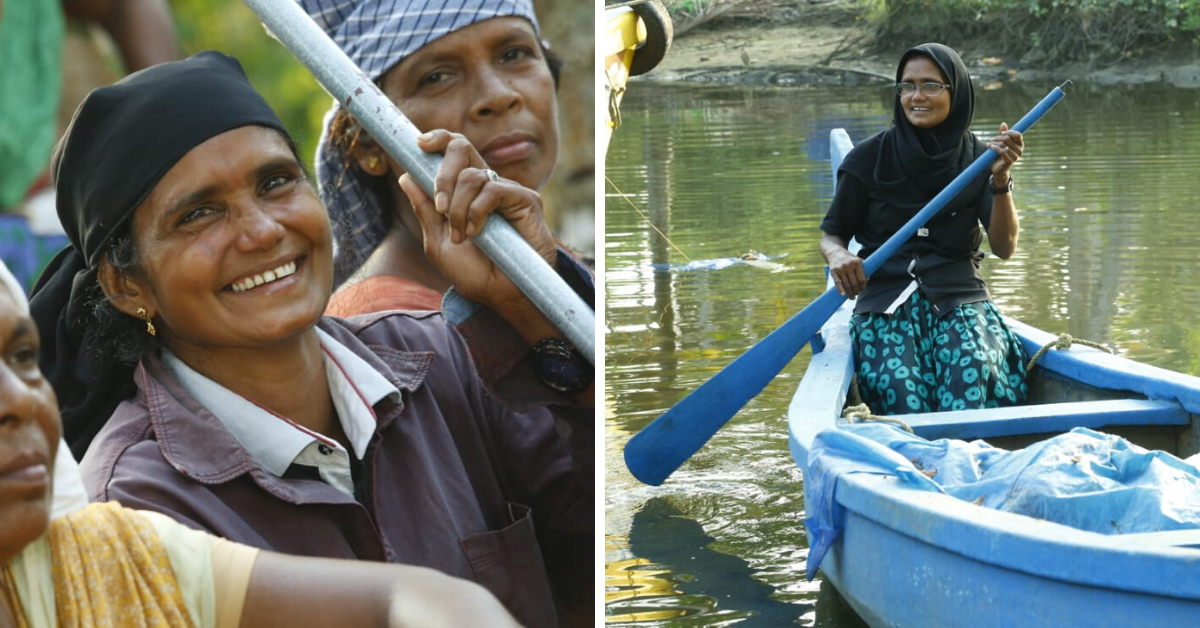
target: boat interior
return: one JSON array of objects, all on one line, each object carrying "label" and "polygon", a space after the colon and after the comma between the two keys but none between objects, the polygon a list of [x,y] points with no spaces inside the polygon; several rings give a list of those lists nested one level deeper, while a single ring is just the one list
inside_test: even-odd
[{"label": "boat interior", "polygon": [[[1120,436],[1147,449],[1166,451],[1180,458],[1186,458],[1200,452],[1200,429],[1196,417],[1174,401],[1153,400],[1134,392],[1103,389],[1064,377],[1038,366],[1029,375],[1029,400],[1026,404],[1007,408],[967,410],[908,415],[900,417],[917,435],[927,439],[952,438],[964,440],[983,439],[995,446],[1007,449],[1018,449],[1077,427],[1084,427]],[[851,407],[862,403],[852,379],[845,406]]]}]

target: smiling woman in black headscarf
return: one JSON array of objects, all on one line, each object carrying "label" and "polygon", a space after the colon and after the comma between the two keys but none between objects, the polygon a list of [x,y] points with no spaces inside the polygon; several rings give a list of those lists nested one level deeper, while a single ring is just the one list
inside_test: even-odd
[{"label": "smiling woman in black headscarf", "polygon": [[[1021,403],[1027,395],[1022,346],[1002,320],[978,271],[983,223],[992,253],[1006,260],[1017,246],[1018,223],[1009,171],[1025,149],[1022,135],[1001,123],[998,134],[985,143],[969,131],[974,109],[974,92],[967,69],[954,49],[930,42],[907,50],[897,66],[893,126],[854,147],[839,168],[836,195],[822,224],[821,249],[840,294],[858,298],[850,328],[855,347],[859,393],[876,414],[897,414],[1003,406]],[[997,153],[990,175],[974,179],[867,281],[861,263],[987,149]],[[863,246],[856,256],[846,248],[851,237]]]},{"label": "smiling woman in black headscarf", "polygon": [[[52,260],[32,290],[31,308],[43,339],[42,369],[53,383],[62,411],[65,435],[75,457],[81,459],[88,445],[121,401],[135,396],[134,365],[143,352],[158,344],[159,338],[138,331],[144,324],[102,305],[105,299],[96,276],[102,258],[109,254],[120,266],[131,265],[132,248],[128,235],[133,213],[157,183],[186,153],[212,136],[248,124],[276,130],[294,148],[284,126],[267,103],[238,72],[228,71],[232,59],[206,52],[182,63],[158,65],[89,95],[56,148],[52,166],[57,193],[58,212],[71,244]],[[162,85],[162,89],[146,90],[146,84]]]},{"label": "smiling woman in black headscarf", "polygon": [[405,175],[401,182],[419,219],[425,246],[458,293],[478,305],[460,319],[434,312],[389,311],[349,320],[323,316],[334,277],[329,217],[281,123],[232,57],[211,51],[153,67],[90,93],[78,110],[54,158],[59,216],[71,242],[36,286],[30,309],[43,337],[44,367],[64,410],[64,433],[76,452],[89,499],[156,511],[228,539],[294,554],[414,564],[477,583],[490,590],[526,626],[560,626],[556,603],[591,592],[594,545],[594,396],[589,382],[572,391],[541,380],[533,362],[539,338],[558,339],[560,331],[467,239],[452,238],[491,214],[502,216],[584,299],[595,292],[586,268],[558,256],[535,190],[491,176],[478,152],[443,129],[429,129],[419,145],[444,155],[435,180],[445,213]]}]

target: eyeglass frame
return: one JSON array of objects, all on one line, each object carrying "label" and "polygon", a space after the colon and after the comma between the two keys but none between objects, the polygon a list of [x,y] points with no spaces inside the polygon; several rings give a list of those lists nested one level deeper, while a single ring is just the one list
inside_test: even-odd
[{"label": "eyeglass frame", "polygon": [[[897,95],[901,96],[905,95],[904,87],[911,85],[913,90],[908,94],[912,95],[918,92],[928,96],[936,96],[944,90],[948,90],[952,88],[952,84],[945,84],[932,81],[926,81],[921,83],[914,83],[902,82],[894,84],[894,89]],[[927,86],[937,86],[935,91],[931,93],[927,91]]]}]

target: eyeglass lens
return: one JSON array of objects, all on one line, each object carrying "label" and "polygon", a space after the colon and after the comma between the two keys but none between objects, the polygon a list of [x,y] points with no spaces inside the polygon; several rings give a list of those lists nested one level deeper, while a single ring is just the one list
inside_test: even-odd
[{"label": "eyeglass lens", "polygon": [[926,82],[921,84],[905,83],[900,83],[896,84],[896,89],[898,94],[905,95],[913,94],[918,88],[924,94],[928,96],[935,96],[941,93],[947,87],[943,84],[934,82]]}]

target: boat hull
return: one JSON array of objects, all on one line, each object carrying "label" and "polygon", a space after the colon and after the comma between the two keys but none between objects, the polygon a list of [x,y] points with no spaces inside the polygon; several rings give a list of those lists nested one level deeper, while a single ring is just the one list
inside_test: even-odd
[{"label": "boat hull", "polygon": [[[990,564],[946,549],[938,544],[921,541],[853,511],[848,515],[842,539],[823,561],[821,570],[862,619],[873,627],[1060,628],[1073,626],[1172,627],[1195,625],[1200,602],[1116,588],[1083,585]],[[1159,562],[1176,561],[1193,570],[1200,565],[1181,557],[1145,557],[1144,566],[1150,570]],[[1072,562],[1071,553],[1065,549],[1056,559]]]},{"label": "boat hull", "polygon": [[[948,495],[917,489],[890,475],[846,474],[838,477],[834,500],[844,511],[840,534],[823,558],[820,571],[870,626],[970,628],[1005,627],[1187,626],[1200,624],[1200,529],[1109,536],[965,502]],[[1030,375],[1031,404],[1015,409],[975,410],[902,416],[924,438],[984,439],[996,446],[1015,448],[1081,426],[1121,435],[1143,446],[1185,457],[1200,453],[1200,378],[1163,370],[1094,349],[1079,346],[1046,352]],[[812,344],[815,352],[789,408],[789,446],[800,469],[807,469],[809,450],[818,431],[838,428],[854,373],[848,325],[854,303],[848,302],[828,321]],[[1007,321],[1030,355],[1057,337],[1016,321]],[[843,154],[849,138],[834,138],[834,155]]]},{"label": "boat hull", "polygon": [[[894,477],[851,473],[838,479],[836,501],[845,511],[843,530],[822,561],[821,572],[870,626],[926,626],[977,628],[988,626],[1189,626],[1200,614],[1200,530],[1114,536],[1103,535],[963,502],[951,496],[914,489]],[[1199,380],[1142,365],[1092,349],[1080,348],[1049,355],[1031,377],[1052,382],[1038,387],[1042,396],[1059,395],[1038,406],[1025,406],[1027,418],[999,421],[991,419],[1002,410],[940,413],[951,421],[923,421],[922,415],[907,415],[919,433],[936,438],[1039,439],[1062,431],[1077,423],[1116,432],[1133,431],[1180,456],[1195,453]],[[847,303],[822,330],[822,350],[814,356],[789,409],[789,442],[798,465],[805,470],[811,441],[820,430],[837,427],[853,372],[847,323],[852,305]],[[1018,335],[1028,346],[1049,335],[1012,321]],[[1085,409],[1123,406],[1134,403],[1146,412],[1105,412]]]}]

